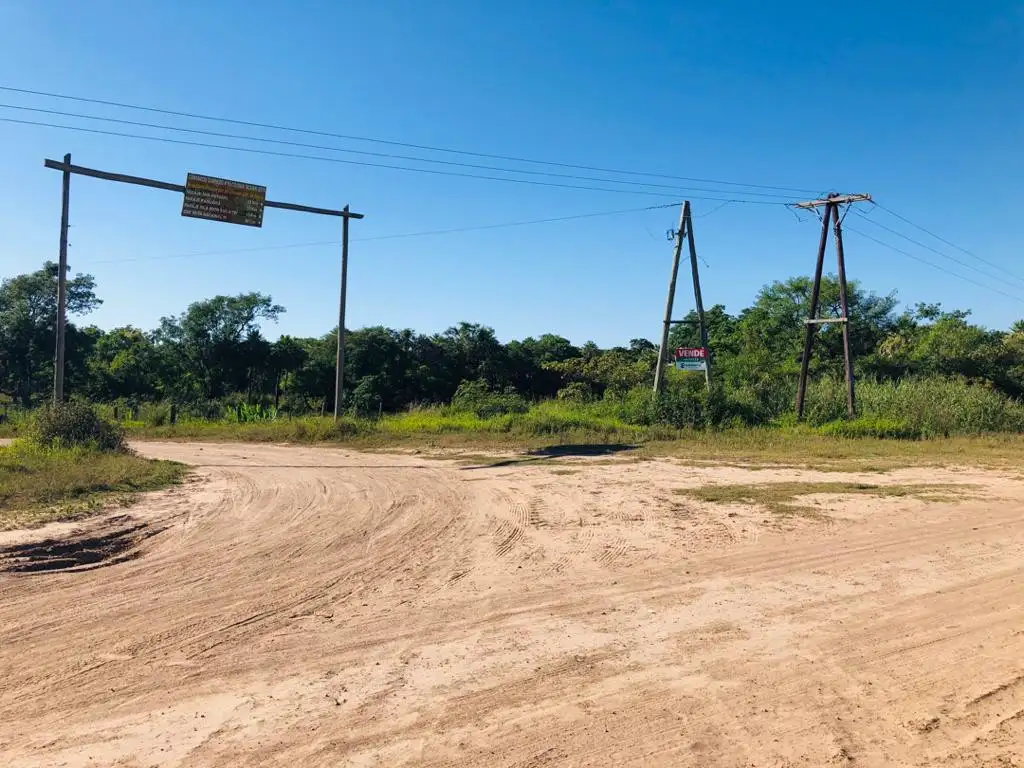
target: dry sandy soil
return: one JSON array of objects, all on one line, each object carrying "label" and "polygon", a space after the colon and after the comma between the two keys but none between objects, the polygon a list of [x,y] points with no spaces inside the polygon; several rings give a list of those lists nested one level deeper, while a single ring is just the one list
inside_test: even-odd
[{"label": "dry sandy soil", "polygon": [[137,506],[75,525],[2,535],[0,562],[0,766],[827,766],[1022,766],[1024,756],[1024,481],[974,470],[912,470],[863,476],[869,483],[970,483],[954,501],[818,496],[819,516],[787,519],[750,506],[710,506],[672,492],[702,484],[851,479],[834,473],[582,459],[479,468],[414,456],[372,455],[334,449],[239,445],[146,444],[144,453],[196,464],[196,479]]}]

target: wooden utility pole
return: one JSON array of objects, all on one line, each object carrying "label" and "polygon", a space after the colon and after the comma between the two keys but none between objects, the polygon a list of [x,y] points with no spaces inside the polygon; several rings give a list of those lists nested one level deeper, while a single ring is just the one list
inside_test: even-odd
[{"label": "wooden utility pole", "polygon": [[66,332],[67,286],[67,255],[69,218],[70,172],[71,158],[70,152],[64,156],[64,167],[62,181],[62,203],[61,226],[59,245],[58,282],[53,397],[53,405],[56,406],[64,401],[64,388]]},{"label": "wooden utility pole", "polygon": [[[685,201],[684,208],[695,299],[695,305],[698,316],[699,332],[701,347],[707,350],[709,345],[700,285],[697,258],[693,232],[693,224],[689,202]],[[710,353],[705,359],[705,372],[706,384],[709,390],[711,386],[711,364]]]},{"label": "wooden utility pole", "polygon": [[[805,321],[805,337],[796,405],[798,421],[803,419],[807,380],[814,338],[821,324],[838,323],[842,328],[845,379],[847,387],[847,412],[849,419],[855,416],[855,396],[852,357],[849,338],[849,320],[845,260],[839,206],[872,200],[869,194],[831,195],[827,198],[799,203],[795,207],[803,209],[812,209],[823,206],[822,225],[818,248],[815,273],[810,302],[808,317]],[[830,222],[833,228],[836,245],[841,317],[836,318],[817,318],[824,259]]]},{"label": "wooden utility pole", "polygon": [[667,361],[669,336],[672,323],[672,316],[677,277],[687,218],[688,200],[681,208],[678,228],[675,233],[675,241],[672,266],[669,283],[663,325],[655,374],[654,391],[656,397],[661,391],[663,382],[665,365]]},{"label": "wooden utility pole", "polygon": [[338,334],[337,338],[334,419],[338,420],[342,412],[342,405],[344,394],[345,338],[345,326],[347,283],[349,224],[349,208],[347,204],[343,210],[341,278],[340,290]]},{"label": "wooden utility pole", "polygon": [[[677,276],[680,261],[683,239],[687,240],[689,251],[696,310],[698,316],[699,336],[702,348],[708,349],[708,337],[699,278],[696,249],[693,234],[693,227],[690,202],[685,200],[681,208],[679,226],[674,235],[675,242],[672,269],[670,278],[658,360],[655,375],[654,392],[656,396],[662,391],[664,377],[664,372],[668,359],[668,344],[671,325],[687,322],[682,320],[673,320],[672,316]],[[709,353],[705,359],[705,375],[707,386],[711,387],[711,362]]]}]

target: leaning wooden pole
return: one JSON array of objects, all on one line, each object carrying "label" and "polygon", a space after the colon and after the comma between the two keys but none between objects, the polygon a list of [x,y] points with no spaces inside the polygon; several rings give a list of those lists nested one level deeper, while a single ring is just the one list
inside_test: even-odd
[{"label": "leaning wooden pole", "polygon": [[841,224],[841,219],[839,215],[838,205],[832,205],[832,218],[836,248],[841,311],[842,315],[842,335],[844,358],[844,368],[847,392],[847,410],[848,418],[855,418],[855,402],[854,379],[850,339],[850,321],[848,309],[848,297],[846,273]]},{"label": "leaning wooden pole", "polygon": [[692,219],[689,200],[684,203],[684,217],[686,221],[686,229],[695,299],[695,306],[698,317],[700,342],[702,348],[706,350],[705,365],[705,371],[706,385],[710,391],[712,379],[711,365],[712,366],[708,335],[702,298],[695,243],[694,239]]},{"label": "leaning wooden pole", "polygon": [[683,240],[688,217],[689,202],[685,201],[681,209],[679,225],[675,235],[675,242],[673,260],[668,289],[663,326],[655,374],[654,391],[655,396],[661,393],[668,354],[668,346],[678,271],[679,267]]},{"label": "leaning wooden pole", "polygon": [[817,255],[816,266],[809,309],[808,318],[805,324],[805,336],[796,406],[798,421],[803,419],[806,387],[813,344],[813,340],[818,328],[814,321],[817,316],[819,298],[825,251],[827,243],[829,224],[829,218],[833,207],[833,203],[827,203],[822,222],[822,226]]}]

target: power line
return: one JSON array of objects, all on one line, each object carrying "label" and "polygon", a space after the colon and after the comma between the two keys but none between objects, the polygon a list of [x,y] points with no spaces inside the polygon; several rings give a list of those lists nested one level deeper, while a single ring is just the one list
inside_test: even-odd
[{"label": "power line", "polygon": [[710,210],[701,214],[691,217],[694,218],[701,218],[709,216],[717,212],[731,203],[732,201],[727,200],[716,206]]},{"label": "power line", "polygon": [[913,227],[925,233],[948,246],[953,248],[973,258],[1013,277],[1020,280],[1018,276],[995,263],[983,258],[912,221],[882,204],[874,203],[880,208],[896,218]]},{"label": "power line", "polygon": [[91,98],[0,85],[1,91],[100,105],[172,116],[310,135],[365,142],[443,153],[588,171],[594,172],[667,179],[679,181],[717,184],[723,186],[743,187],[801,193],[808,193],[814,190],[784,186],[756,184],[628,170],[615,169],[486,153],[347,134],[207,115]]},{"label": "power line", "polygon": [[[669,197],[668,193],[566,184],[527,179],[522,179],[431,169],[417,168],[322,156],[200,142],[89,128],[10,118],[0,118],[0,122],[51,128],[94,134],[136,139],[181,145],[281,157],[396,170],[454,177],[478,179],[557,188],[663,197]],[[780,201],[737,199],[728,200],[737,203],[779,205]],[[686,195],[692,199],[708,200],[724,202],[729,198]],[[673,196],[686,194],[677,190]]]},{"label": "power line", "polygon": [[[663,188],[676,194],[679,190],[678,185],[604,178],[554,172],[507,168],[496,166],[361,150],[262,137],[189,128],[63,111],[6,104],[0,103],[0,108],[73,118],[90,120],[197,135],[303,148],[338,152],[390,159],[402,160],[508,173],[634,186]],[[789,199],[789,195],[761,192],[744,192],[750,196]],[[724,190],[692,187],[691,191],[728,193]]]},{"label": "power line", "polygon": [[[956,258],[904,234],[875,220],[857,212],[857,215],[862,219],[911,243],[925,249],[942,257],[965,268],[983,275],[988,278],[1000,281],[1005,279],[985,271],[972,264]],[[1016,280],[1024,285],[1024,281],[1009,273]]]},{"label": "power line", "polygon": [[[364,238],[355,238],[350,242],[365,242],[439,235],[541,224],[642,212],[677,207],[681,203],[672,203],[609,211],[594,212],[555,217],[452,228],[373,236]],[[92,261],[91,264],[109,264],[180,259],[203,257],[310,247],[340,246],[341,242],[332,240],[245,248],[237,249],[121,259]]]},{"label": "power line", "polygon": [[984,289],[996,292],[1013,300],[1024,304],[1024,299],[1001,290],[978,282],[972,279],[958,274],[939,265],[915,255],[905,250],[887,243],[872,236],[850,227],[845,227],[844,230],[858,235],[914,260],[920,262],[933,268]]}]

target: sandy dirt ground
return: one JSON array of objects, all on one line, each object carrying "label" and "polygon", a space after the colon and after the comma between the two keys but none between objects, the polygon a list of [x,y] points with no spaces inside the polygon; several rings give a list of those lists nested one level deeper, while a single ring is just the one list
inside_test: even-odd
[{"label": "sandy dirt ground", "polygon": [[[685,466],[677,462],[575,459],[476,467],[425,458],[299,447],[150,443],[144,453],[193,463],[197,475],[187,485],[85,522],[0,537],[0,766],[516,766],[1024,766],[1024,480],[973,470],[910,470],[859,477],[801,471]],[[748,506],[709,506],[673,492],[702,484],[847,479],[879,483],[958,483],[966,487],[950,501],[820,496],[816,518],[785,518]]]}]

